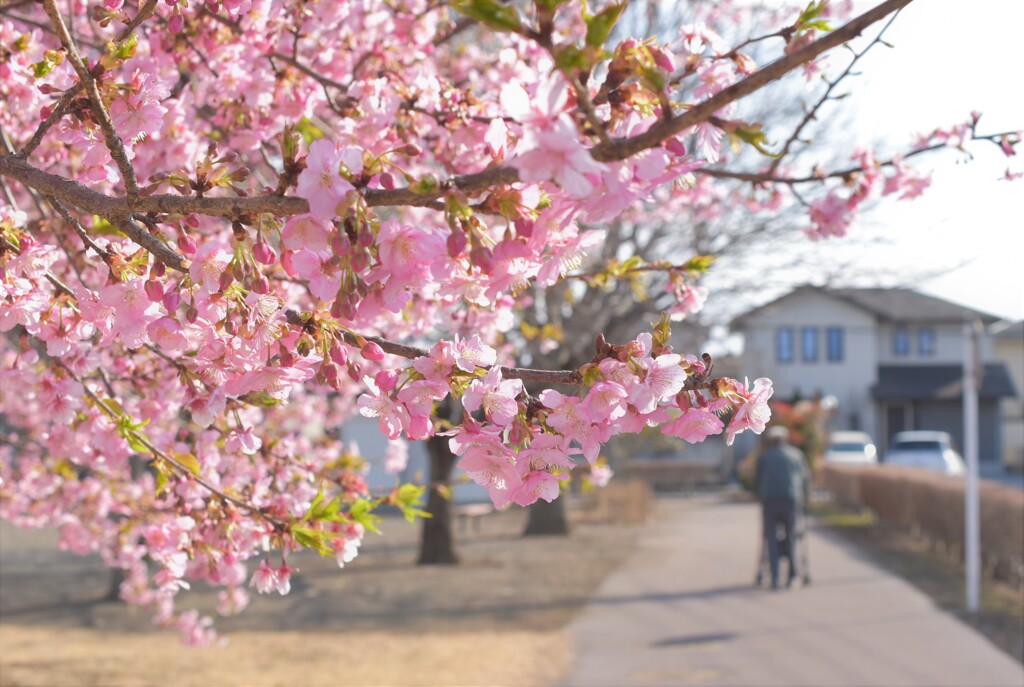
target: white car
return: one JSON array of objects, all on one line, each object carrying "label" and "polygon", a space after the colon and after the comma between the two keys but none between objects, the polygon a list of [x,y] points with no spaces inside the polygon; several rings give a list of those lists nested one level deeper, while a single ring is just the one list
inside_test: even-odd
[{"label": "white car", "polygon": [[883,464],[888,465],[924,468],[949,475],[961,475],[965,473],[965,464],[963,458],[953,449],[950,435],[946,432],[930,431],[907,431],[894,434]]},{"label": "white car", "polygon": [[867,433],[856,431],[835,431],[830,436],[829,444],[822,456],[826,462],[850,464],[876,464],[878,460],[877,450],[871,438]]}]

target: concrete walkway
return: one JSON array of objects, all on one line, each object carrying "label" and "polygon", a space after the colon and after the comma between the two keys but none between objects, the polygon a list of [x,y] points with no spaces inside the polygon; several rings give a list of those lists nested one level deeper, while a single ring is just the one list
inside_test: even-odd
[{"label": "concrete walkway", "polygon": [[652,522],[642,532],[637,553],[602,585],[594,599],[568,627],[576,648],[576,664],[565,686],[699,685],[930,686],[1024,686],[1024,668],[969,627],[936,607],[910,584],[873,565],[853,547],[812,529],[809,540],[812,586],[776,593],[752,587],[758,538],[759,514],[754,504],[729,504],[707,496],[694,499],[660,499]]}]

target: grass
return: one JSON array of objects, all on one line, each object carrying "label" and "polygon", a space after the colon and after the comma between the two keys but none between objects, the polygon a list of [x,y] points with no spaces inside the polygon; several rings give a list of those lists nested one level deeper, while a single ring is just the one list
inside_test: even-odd
[{"label": "grass", "polygon": [[989,580],[982,580],[979,612],[972,614],[965,610],[965,575],[962,563],[947,552],[937,550],[921,539],[880,521],[868,510],[855,511],[842,509],[834,504],[818,504],[811,508],[818,523],[845,537],[860,547],[882,566],[909,581],[933,600],[936,605],[972,626],[1000,648],[1024,664],[1024,595],[1020,590]]}]

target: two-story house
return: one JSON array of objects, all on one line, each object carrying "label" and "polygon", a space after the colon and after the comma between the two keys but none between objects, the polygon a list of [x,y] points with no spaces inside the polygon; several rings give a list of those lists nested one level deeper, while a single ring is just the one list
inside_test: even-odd
[{"label": "two-story house", "polygon": [[[833,289],[805,286],[736,318],[730,328],[744,337],[743,367],[750,376],[772,378],[777,398],[790,400],[818,395],[834,397],[838,404],[830,429],[858,429],[869,433],[884,453],[890,436],[902,430],[925,429],[949,431],[959,444],[963,440],[962,391],[965,319],[977,317],[986,327],[998,321],[996,317],[907,289]],[[999,399],[1016,395],[1005,366],[993,361],[993,337],[984,333],[979,351],[984,371],[979,397],[981,461],[999,461],[1002,451]]]}]

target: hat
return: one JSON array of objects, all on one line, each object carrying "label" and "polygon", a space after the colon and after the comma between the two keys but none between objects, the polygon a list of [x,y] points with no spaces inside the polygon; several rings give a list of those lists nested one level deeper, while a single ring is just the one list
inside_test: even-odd
[{"label": "hat", "polygon": [[789,429],[782,425],[773,425],[767,431],[766,436],[768,439],[781,440],[788,440],[789,436]]}]

